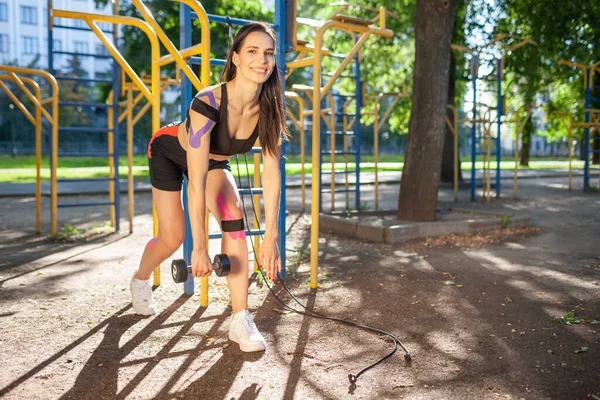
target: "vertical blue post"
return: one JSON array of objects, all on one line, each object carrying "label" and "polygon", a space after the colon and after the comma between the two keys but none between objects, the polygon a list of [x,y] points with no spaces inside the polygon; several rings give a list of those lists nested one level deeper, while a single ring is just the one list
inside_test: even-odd
[{"label": "vertical blue post", "polygon": [[[183,257],[188,265],[191,264],[191,255],[193,247],[193,240],[189,215],[188,198],[187,194],[188,186],[188,182],[184,175],[182,191],[182,200],[184,212],[185,226],[185,235],[183,245]],[[191,8],[181,2],[180,7],[180,48],[187,48],[192,45],[191,28],[192,28],[191,19]],[[186,111],[191,101],[192,95],[192,87],[191,83],[184,74],[181,74],[181,115],[182,121],[186,116]],[[190,294],[194,294],[194,278],[190,273],[187,280],[184,284],[184,292]]]},{"label": "vertical blue post", "polygon": [[[51,75],[55,75],[54,67],[53,52],[53,29],[50,28],[53,24],[53,20],[51,17],[51,6],[52,4],[50,0],[47,1],[48,24],[48,41],[47,45],[48,49],[48,71]],[[49,157],[49,165],[51,166],[53,161],[52,147],[53,135],[54,129],[49,129],[48,142],[47,146]],[[50,179],[52,183],[54,172],[50,167],[51,175]],[[58,96],[60,93],[50,93],[51,96]],[[56,114],[51,116],[54,118],[57,118]],[[43,148],[42,153],[43,155]]]},{"label": "vertical blue post", "polygon": [[[276,53],[277,57],[276,61],[278,66],[278,71],[274,71],[280,74],[280,79],[282,88],[281,101],[285,108],[285,70],[286,66],[285,59],[285,51],[287,46],[286,29],[286,0],[277,0],[275,4],[275,29],[277,44]],[[282,140],[280,163],[281,189],[278,220],[279,242],[280,255],[282,264],[282,271],[279,276],[286,278],[286,178],[285,165],[286,143]],[[259,171],[254,172],[259,174]]]},{"label": "vertical blue post", "polygon": [[355,104],[356,104],[354,129],[355,145],[355,164],[356,168],[355,189],[355,206],[356,210],[360,210],[360,167],[361,153],[360,149],[361,145],[360,130],[360,121],[362,105],[362,85],[360,73],[360,63],[358,53],[355,57],[355,80],[356,84],[355,93],[356,99]]},{"label": "vertical blue post", "polygon": [[501,118],[503,114],[502,105],[503,101],[502,86],[502,59],[498,59],[497,62],[497,127],[496,150],[496,159],[497,163],[496,168],[496,197],[499,198],[500,197],[501,173],[500,165],[501,159]]},{"label": "vertical blue post", "polygon": [[[476,123],[473,121],[471,131],[471,153],[472,157],[471,180],[471,202],[475,202],[476,174],[476,152],[477,148],[476,143],[477,140]],[[473,101],[472,118],[474,121],[477,117],[476,109],[477,89],[476,85],[477,83],[477,56],[472,54],[471,63],[471,75],[473,87]]]},{"label": "vertical blue post", "polygon": [[[115,172],[114,175],[115,223],[115,230],[120,231],[120,186],[119,163],[120,148],[119,125],[119,96],[121,92],[121,87],[122,83],[120,78],[121,76],[120,67],[114,56],[112,62],[113,84],[113,102],[112,106],[113,110],[113,159]],[[113,40],[115,47],[119,48],[119,42],[118,27],[115,23],[113,26]],[[113,15],[119,15],[117,3],[113,3]]]},{"label": "vertical blue post", "polygon": [[[589,161],[590,144],[589,129],[587,126],[584,130],[584,182],[583,187],[584,191],[589,189],[589,179],[590,159]],[[586,82],[585,89],[585,109],[591,108],[591,82],[592,74],[590,69],[585,69],[585,78]],[[585,112],[585,123],[588,123],[590,120],[590,116],[589,112]]]},{"label": "vertical blue post", "polygon": [[[328,148],[324,145],[325,139],[327,135],[323,133],[326,131],[326,126],[321,115],[315,116],[313,112],[313,124],[315,123],[314,119],[316,118],[318,123],[320,127],[319,132],[319,139],[320,143],[319,150],[319,166],[320,164],[319,173],[319,202],[318,206],[319,208],[319,212],[322,212],[323,186],[323,158],[324,148]],[[321,110],[326,109],[325,96],[321,101]],[[323,80],[321,76],[320,83],[320,87],[323,87]],[[320,90],[320,88],[315,88],[312,90]],[[333,191],[330,196],[334,196]],[[313,186],[311,182],[311,188]]]}]

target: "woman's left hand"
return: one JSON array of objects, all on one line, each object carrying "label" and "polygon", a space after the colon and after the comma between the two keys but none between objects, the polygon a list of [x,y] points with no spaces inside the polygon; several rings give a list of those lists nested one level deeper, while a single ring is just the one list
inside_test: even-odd
[{"label": "woman's left hand", "polygon": [[266,271],[267,277],[270,281],[274,282],[277,276],[277,273],[282,271],[282,265],[279,251],[278,246],[277,239],[265,237],[259,248],[259,263],[260,267]]}]

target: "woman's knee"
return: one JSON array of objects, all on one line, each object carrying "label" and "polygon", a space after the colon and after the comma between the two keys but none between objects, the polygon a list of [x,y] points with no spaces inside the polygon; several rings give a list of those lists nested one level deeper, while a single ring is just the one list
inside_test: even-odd
[{"label": "woman's knee", "polygon": [[228,200],[222,192],[217,195],[216,201],[217,207],[220,215],[222,232],[228,234],[233,239],[246,239],[243,208],[240,206],[238,198],[232,198]]},{"label": "woman's knee", "polygon": [[159,243],[161,243],[170,254],[174,253],[181,245],[184,241],[185,233],[184,229],[178,230],[180,229],[174,229],[176,230],[171,230],[167,232],[161,232],[159,229],[159,234],[158,239]]}]

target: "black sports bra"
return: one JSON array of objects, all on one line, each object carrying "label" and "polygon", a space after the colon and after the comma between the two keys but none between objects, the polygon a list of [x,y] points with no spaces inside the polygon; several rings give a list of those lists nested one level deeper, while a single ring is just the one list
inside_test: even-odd
[{"label": "black sports bra", "polygon": [[189,109],[196,111],[216,123],[211,132],[210,143],[210,153],[218,155],[229,156],[245,153],[251,150],[258,137],[258,122],[250,137],[246,139],[241,139],[231,138],[228,128],[228,110],[227,108],[228,100],[226,84],[221,84],[221,100],[219,110],[217,110],[198,98],[197,94],[187,111],[186,128],[189,136],[190,132],[190,120]]}]

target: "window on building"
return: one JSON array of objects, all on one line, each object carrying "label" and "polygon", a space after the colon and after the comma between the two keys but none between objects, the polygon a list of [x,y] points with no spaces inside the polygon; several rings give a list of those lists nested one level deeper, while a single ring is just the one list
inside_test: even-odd
[{"label": "window on building", "polygon": [[48,25],[48,20],[49,16],[48,14],[48,10],[47,8],[43,8],[43,13],[42,17],[44,22],[44,27],[47,27]]},{"label": "window on building", "polygon": [[56,51],[62,51],[62,41],[59,39],[54,39],[53,42],[53,50]]},{"label": "window on building", "polygon": [[0,34],[0,54],[8,54],[9,52],[9,44],[8,35],[6,34]]},{"label": "window on building", "polygon": [[24,24],[35,25],[38,23],[37,16],[37,9],[36,7],[28,6],[22,6],[20,7],[21,17],[21,23]]},{"label": "window on building", "polygon": [[112,24],[105,22],[98,22],[97,24],[100,29],[105,32],[109,32],[112,31]]},{"label": "window on building", "polygon": [[39,38],[35,37],[24,36],[23,39],[23,54],[25,55],[29,55],[38,54],[39,52],[39,44],[38,39]]},{"label": "window on building", "polygon": [[79,53],[88,53],[88,42],[76,41],[74,43],[74,52]]},{"label": "window on building", "polygon": [[96,52],[94,52],[98,55],[108,55],[110,54],[107,48],[102,44],[96,44]]},{"label": "window on building", "polygon": [[86,25],[85,21],[77,19],[74,19],[73,26],[79,28],[86,28],[87,24]]},{"label": "window on building", "polygon": [[8,7],[7,3],[0,3],[0,21],[8,21]]}]

